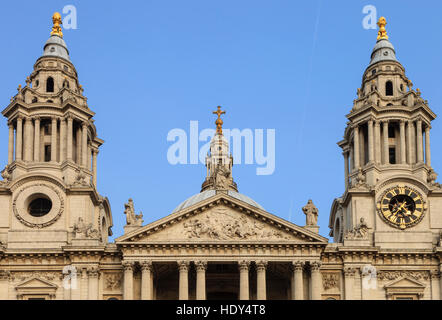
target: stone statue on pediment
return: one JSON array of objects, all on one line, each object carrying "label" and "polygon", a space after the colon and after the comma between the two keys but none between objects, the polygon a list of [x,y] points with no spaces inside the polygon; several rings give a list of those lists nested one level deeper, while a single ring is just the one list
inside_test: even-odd
[{"label": "stone statue on pediment", "polygon": [[317,207],[313,204],[312,200],[308,200],[308,201],[307,205],[302,208],[302,210],[306,216],[306,226],[317,226],[318,216],[318,211]]},{"label": "stone statue on pediment", "polygon": [[125,209],[124,213],[126,216],[126,225],[129,226],[141,226],[143,222],[142,217],[143,219],[143,216],[141,212],[137,215],[135,212],[133,200],[132,201],[131,197],[125,205]]}]

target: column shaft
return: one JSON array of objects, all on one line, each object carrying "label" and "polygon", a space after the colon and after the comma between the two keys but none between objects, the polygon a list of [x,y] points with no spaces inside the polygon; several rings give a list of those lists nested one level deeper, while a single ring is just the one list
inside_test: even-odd
[{"label": "column shaft", "polygon": [[319,262],[315,262],[311,263],[311,278],[312,284],[311,289],[312,291],[311,296],[312,300],[321,300],[321,294],[322,284],[320,270],[321,263]]},{"label": "column shaft", "polygon": [[152,262],[150,261],[145,261],[141,263],[141,268],[142,272],[141,277],[141,300],[151,300],[153,299],[152,295],[153,289],[153,281],[152,266]]},{"label": "column shaft", "polygon": [[374,161],[374,135],[373,124],[373,120],[369,120],[368,123],[368,155],[369,163],[373,163]]},{"label": "column shaft", "polygon": [[82,137],[82,133],[80,128],[77,128],[76,133],[76,163],[79,165],[81,165],[82,159],[81,151],[82,143],[81,144]]},{"label": "column shaft", "polygon": [[87,159],[87,153],[88,149],[87,140],[87,123],[83,123],[82,126],[82,137],[81,141],[82,141],[81,153],[82,157],[81,164],[83,167],[88,168]]},{"label": "column shaft", "polygon": [[401,121],[400,124],[400,144],[401,160],[401,164],[405,164],[407,163],[406,154],[406,148],[405,129],[405,121]]},{"label": "column shaft", "polygon": [[93,184],[96,188],[97,184],[97,157],[98,151],[94,150],[93,151],[92,167],[93,175]]},{"label": "column shaft", "polygon": [[417,163],[422,163],[423,161],[423,144],[422,125],[422,120],[419,119],[417,122],[417,131],[416,135],[417,139]]},{"label": "column shaft", "polygon": [[16,139],[16,160],[22,160],[22,156],[23,140],[23,119],[20,117],[18,117],[17,120]]},{"label": "column shaft", "polygon": [[131,262],[125,261],[127,262],[123,262],[124,274],[124,293],[123,291],[124,300],[133,300],[133,263]]},{"label": "column shaft", "polygon": [[344,271],[344,285],[345,293],[344,291],[345,296],[345,300],[353,300],[354,281],[355,269],[351,268],[345,268]]},{"label": "column shaft", "polygon": [[90,270],[88,270],[89,281],[88,296],[88,300],[98,300],[99,272],[97,268],[93,268]]},{"label": "column shaft", "polygon": [[32,161],[32,151],[33,141],[32,119],[30,118],[26,118],[24,128],[24,160],[27,161]]},{"label": "column shaft", "polygon": [[431,167],[431,155],[430,138],[430,128],[428,125],[425,129],[425,150],[426,162],[427,166]]},{"label": "column shaft", "polygon": [[66,123],[66,119],[62,118],[60,122],[60,161],[61,163],[65,161],[66,159],[67,154],[66,145],[66,128],[67,124]]},{"label": "column shaft", "polygon": [[408,121],[407,130],[407,161],[409,165],[413,164],[413,140],[412,133],[414,129],[413,123],[412,121]]},{"label": "column shaft", "polygon": [[389,146],[388,127],[388,121],[386,120],[382,122],[383,126],[383,164],[385,165],[389,164]]},{"label": "column shaft", "polygon": [[13,161],[14,156],[13,151],[14,153],[14,128],[12,123],[9,123],[9,130],[8,149],[8,164],[11,164]]},{"label": "column shaft", "polygon": [[374,131],[375,137],[375,161],[377,164],[381,164],[382,163],[381,156],[381,144],[380,127],[380,123],[379,121],[375,121]]},{"label": "column shaft", "polygon": [[294,284],[294,288],[292,291],[292,299],[297,300],[304,300],[304,293],[303,272],[303,263],[298,261],[293,263],[293,272]]},{"label": "column shaft", "polygon": [[206,300],[206,278],[207,262],[203,261],[197,261],[196,263],[195,261],[196,269],[196,300]]},{"label": "column shaft", "polygon": [[344,151],[343,156],[344,154],[344,161],[345,179],[345,189],[348,189],[349,179],[349,155],[348,151]]},{"label": "column shaft", "polygon": [[359,132],[359,127],[357,126],[355,126],[354,131],[354,160],[355,170],[358,171],[360,167],[360,151]]},{"label": "column shaft", "polygon": [[52,119],[51,130],[51,162],[56,162],[57,160],[57,118],[53,117]]},{"label": "column shaft", "polygon": [[260,261],[256,263],[257,269],[257,300],[266,300],[266,289],[267,291],[266,284],[266,272],[267,262],[265,261]]},{"label": "column shaft", "polygon": [[241,261],[239,262],[240,280],[240,287],[239,300],[249,300],[249,268],[250,262],[248,261]]},{"label": "column shaft", "polygon": [[36,162],[40,162],[40,118],[35,118],[34,122],[34,161]]},{"label": "column shaft", "polygon": [[180,261],[178,262],[179,270],[179,300],[188,300],[189,291],[188,282],[188,276],[189,262],[187,261]]},{"label": "column shaft", "polygon": [[68,117],[67,122],[67,160],[72,161],[73,159],[73,119],[70,117]]}]

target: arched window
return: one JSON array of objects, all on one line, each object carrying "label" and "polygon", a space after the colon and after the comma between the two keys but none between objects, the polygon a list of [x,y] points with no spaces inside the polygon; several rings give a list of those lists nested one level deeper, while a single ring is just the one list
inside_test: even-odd
[{"label": "arched window", "polygon": [[391,81],[387,81],[386,84],[386,96],[393,96],[393,83]]},{"label": "arched window", "polygon": [[46,92],[54,92],[54,79],[52,77],[48,77],[46,84]]}]

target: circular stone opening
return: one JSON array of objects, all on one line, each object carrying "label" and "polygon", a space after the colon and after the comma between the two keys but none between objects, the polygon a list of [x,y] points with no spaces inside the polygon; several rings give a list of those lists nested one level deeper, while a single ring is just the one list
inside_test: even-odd
[{"label": "circular stone opening", "polygon": [[35,199],[31,201],[28,207],[28,210],[29,214],[35,217],[41,217],[47,214],[51,211],[52,207],[52,203],[51,200],[45,197],[40,196]]}]

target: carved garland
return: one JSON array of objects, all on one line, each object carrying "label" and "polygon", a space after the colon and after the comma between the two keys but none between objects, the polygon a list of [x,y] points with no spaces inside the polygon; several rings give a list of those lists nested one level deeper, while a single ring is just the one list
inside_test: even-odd
[{"label": "carved garland", "polygon": [[[34,228],[43,228],[53,224],[54,223],[58,220],[64,211],[64,202],[63,197],[57,188],[53,187],[53,186],[41,183],[38,184],[30,185],[19,190],[13,201],[13,211],[16,218],[23,224],[29,227]],[[32,223],[24,219],[20,214],[18,209],[17,208],[17,199],[23,191],[27,189],[36,186],[43,186],[49,188],[55,192],[59,198],[60,202],[60,208],[58,212],[51,220],[44,223]]]},{"label": "carved garland", "polygon": [[377,278],[380,280],[395,280],[401,277],[410,277],[416,280],[428,280],[430,277],[430,273],[426,271],[378,271],[377,274]]}]

